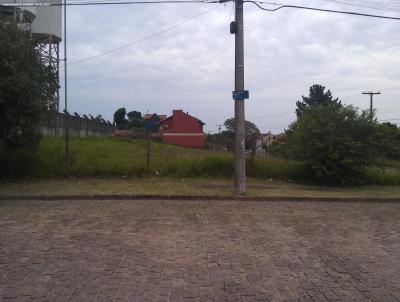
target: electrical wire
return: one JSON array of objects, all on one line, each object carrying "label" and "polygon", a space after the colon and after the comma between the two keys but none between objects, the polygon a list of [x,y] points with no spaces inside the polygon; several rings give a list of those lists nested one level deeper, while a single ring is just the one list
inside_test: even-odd
[{"label": "electrical wire", "polygon": [[277,114],[270,114],[264,115],[254,116],[246,117],[250,119],[251,118],[255,118],[253,119],[260,118],[264,118],[269,117],[269,118],[285,116],[289,115],[293,115],[295,114],[294,111],[292,112],[283,113]]},{"label": "electrical wire", "polygon": [[321,0],[323,1],[331,3],[341,4],[343,5],[352,6],[356,7],[373,9],[377,10],[386,11],[396,12],[400,12],[400,7],[390,7],[382,6],[368,5],[356,3],[351,3],[342,1],[334,0]]},{"label": "electrical wire", "polygon": [[120,50],[126,48],[133,46],[142,42],[150,39],[177,28],[192,21],[197,18],[217,9],[221,7],[220,5],[219,5],[194,16],[186,20],[160,31],[152,34],[140,39],[129,43],[122,46],[105,51],[96,55],[90,56],[85,58],[79,59],[68,64],[66,65],[72,65],[103,56]]},{"label": "electrical wire", "polygon": [[[106,5],[127,5],[150,4],[174,4],[197,3],[222,3],[229,2],[235,0],[156,0],[134,1],[112,1],[108,0],[108,2],[104,1],[89,2],[89,1],[84,2],[62,3],[45,3],[47,4],[40,3],[36,4],[32,3],[12,3],[8,6],[19,7],[26,7],[69,6],[83,6]],[[291,8],[326,12],[352,15],[377,18],[396,20],[400,20],[399,17],[384,16],[380,15],[369,14],[347,11],[334,10],[311,7],[300,6],[294,5],[282,5],[277,3],[258,1],[246,0],[242,3],[251,3],[263,10],[272,12],[277,11],[284,8]],[[260,4],[281,5],[276,8],[269,9],[261,6]]]},{"label": "electrical wire", "polygon": [[392,8],[398,8],[400,7],[400,3],[384,2],[373,1],[355,0],[321,0],[323,1],[330,2],[332,1],[337,2],[341,2],[344,4],[351,4],[364,5],[368,5],[377,7]]},{"label": "electrical wire", "polygon": [[263,7],[258,3],[256,1],[246,0],[242,2],[244,2],[245,3],[251,3],[255,5],[262,10],[268,11],[271,12],[277,11],[284,8],[291,8],[308,10],[317,11],[328,12],[333,13],[344,14],[360,16],[376,18],[388,19],[395,20],[400,20],[400,17],[383,16],[381,15],[367,14],[354,12],[346,11],[334,10],[318,8],[301,6],[293,5],[283,5],[276,8],[272,8],[270,9]]}]

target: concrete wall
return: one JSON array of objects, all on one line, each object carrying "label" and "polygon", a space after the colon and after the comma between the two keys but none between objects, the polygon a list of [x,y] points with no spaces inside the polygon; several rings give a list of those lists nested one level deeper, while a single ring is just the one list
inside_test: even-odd
[{"label": "concrete wall", "polygon": [[115,128],[113,124],[99,119],[94,119],[70,115],[65,116],[65,114],[58,112],[54,114],[50,114],[48,119],[42,123],[41,130],[42,135],[57,136],[63,136],[65,133],[65,127],[67,120],[69,123],[69,135],[74,136],[80,137],[99,136],[110,136],[114,135]]}]

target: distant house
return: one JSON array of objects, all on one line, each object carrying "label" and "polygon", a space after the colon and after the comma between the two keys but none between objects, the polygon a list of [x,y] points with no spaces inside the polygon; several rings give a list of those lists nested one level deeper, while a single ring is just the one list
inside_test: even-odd
[{"label": "distant house", "polygon": [[268,146],[269,146],[275,141],[281,142],[285,139],[286,135],[285,133],[273,134],[271,132],[267,132],[269,133],[263,134],[262,133],[261,137],[263,145]]},{"label": "distant house", "polygon": [[162,120],[168,117],[166,116],[168,115],[165,115],[153,113],[154,114],[144,114],[143,117],[144,120],[148,120],[152,118],[155,115],[159,117],[161,121]]},{"label": "distant house", "polygon": [[168,117],[165,115],[159,115],[155,113],[153,114],[146,114],[143,116],[144,122],[144,126],[146,130],[152,133],[154,133],[158,132],[158,123]]},{"label": "distant house", "polygon": [[182,110],[173,110],[173,114],[167,118],[164,119],[158,122],[158,130],[162,140],[165,143],[174,144],[187,147],[200,148],[204,147],[204,138],[203,127],[205,123],[195,117],[183,112]]},{"label": "distant house", "polygon": [[258,155],[265,155],[265,149],[263,149],[263,145],[262,140],[263,139],[259,138],[255,140],[255,154]]}]

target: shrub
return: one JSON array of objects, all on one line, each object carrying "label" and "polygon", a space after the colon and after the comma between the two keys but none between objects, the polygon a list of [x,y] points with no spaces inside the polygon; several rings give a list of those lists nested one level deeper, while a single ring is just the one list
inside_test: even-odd
[{"label": "shrub", "polygon": [[296,159],[303,161],[309,174],[314,180],[334,184],[339,184],[358,183],[363,175],[366,167],[370,164],[373,153],[370,142],[371,124],[365,114],[359,115],[356,109],[350,106],[342,107],[328,105],[309,108],[291,125],[287,134],[287,140],[289,155]]}]

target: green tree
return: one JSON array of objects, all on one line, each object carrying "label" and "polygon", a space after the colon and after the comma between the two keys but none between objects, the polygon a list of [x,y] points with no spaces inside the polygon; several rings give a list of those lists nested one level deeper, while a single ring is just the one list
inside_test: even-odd
[{"label": "green tree", "polygon": [[143,120],[141,112],[137,111],[132,111],[128,113],[127,112],[128,120],[128,128],[131,129],[139,130],[143,130],[144,126],[144,120]]},{"label": "green tree", "polygon": [[374,131],[371,135],[371,144],[373,145],[375,152],[377,156],[389,159],[400,160],[400,129],[394,124],[387,122],[380,124],[374,122],[372,126],[374,127]]},{"label": "green tree", "polygon": [[309,109],[314,107],[321,106],[325,106],[330,105],[336,107],[342,107],[342,103],[337,99],[339,98],[333,99],[330,89],[325,93],[325,87],[321,85],[316,84],[311,86],[309,90],[309,97],[302,96],[302,101],[297,101],[296,104],[297,107],[296,112],[297,117],[299,117],[305,112]]},{"label": "green tree", "polygon": [[35,43],[32,39],[29,33],[19,29],[14,22],[7,20],[0,20],[0,132],[0,155],[8,153],[18,149],[25,149],[34,150],[37,146],[40,138],[39,129],[41,122],[45,116],[46,111],[51,110],[55,108],[55,92],[58,87],[56,76],[53,71],[40,60],[40,55]]},{"label": "green tree", "polygon": [[126,129],[128,124],[128,120],[126,118],[126,109],[124,108],[120,108],[116,110],[114,114],[114,122],[118,130],[122,130]]},{"label": "green tree", "polygon": [[368,115],[364,114],[358,114],[357,109],[350,106],[339,106],[333,103],[322,106],[315,106],[303,112],[294,123],[290,125],[289,131],[287,131],[287,144],[289,155],[293,158],[305,162],[311,177],[315,180],[322,181],[328,183],[339,183],[343,184],[350,183],[359,182],[367,166],[371,164],[371,158],[374,154],[370,142],[370,135],[373,130],[373,126],[369,121]]},{"label": "green tree", "polygon": [[[245,138],[246,148],[253,148],[256,139],[259,138],[260,134],[259,130],[255,124],[249,121],[245,121]],[[235,120],[235,118],[230,118],[230,119],[225,120],[224,125],[226,129],[227,130],[222,133],[227,137],[232,138],[234,138]]]}]

